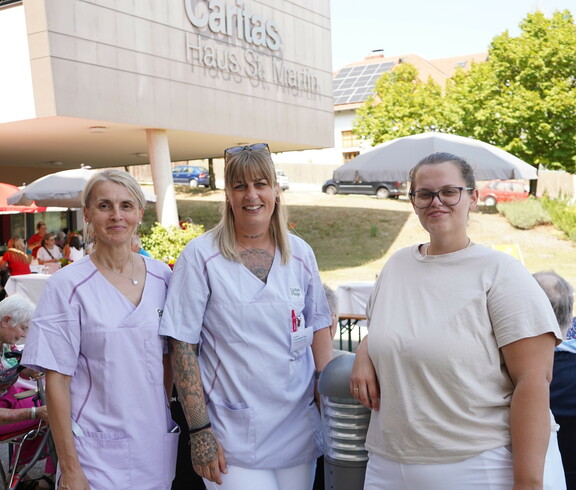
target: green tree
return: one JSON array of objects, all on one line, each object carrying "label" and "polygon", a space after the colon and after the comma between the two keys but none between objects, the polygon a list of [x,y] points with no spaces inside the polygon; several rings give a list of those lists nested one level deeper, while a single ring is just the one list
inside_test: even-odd
[{"label": "green tree", "polygon": [[384,73],[377,83],[375,96],[366,102],[357,112],[354,129],[357,134],[375,144],[399,137],[431,130],[469,136],[498,146],[534,165],[542,164],[549,168],[576,173],[576,27],[572,14],[567,10],[555,12],[550,19],[538,11],[529,14],[520,24],[521,32],[518,37],[512,37],[506,32],[495,37],[490,45],[488,61],[472,65],[470,70],[458,69],[442,93],[439,86],[430,80],[425,83],[418,80],[416,68],[407,64],[400,64],[390,73]]},{"label": "green tree", "polygon": [[357,110],[356,117],[353,124],[354,132],[363,138],[371,141],[375,145],[396,138],[433,130],[442,118],[442,94],[440,86],[430,78],[425,82],[419,81],[417,68],[408,63],[398,64],[391,72],[386,72],[377,80],[375,95],[369,98],[363,106]]},{"label": "green tree", "polygon": [[531,13],[520,23],[521,33],[518,37],[510,37],[507,32],[494,38],[489,49],[489,60],[485,63],[474,65],[469,72],[459,71],[448,84],[445,103],[450,108],[443,129],[465,136],[470,136],[494,144],[535,165],[542,164],[551,169],[561,169],[573,173],[576,169],[576,27],[569,11],[555,12],[551,18],[546,18],[542,12]]}]

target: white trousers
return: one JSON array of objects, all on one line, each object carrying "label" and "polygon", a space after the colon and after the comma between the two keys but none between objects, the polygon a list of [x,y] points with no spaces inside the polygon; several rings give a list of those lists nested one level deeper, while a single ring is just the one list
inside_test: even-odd
[{"label": "white trousers", "polygon": [[276,469],[251,469],[228,465],[227,470],[227,474],[222,474],[222,485],[218,485],[205,479],[204,480],[207,490],[312,490],[315,475],[316,461],[312,462],[290,468]]},{"label": "white trousers", "polygon": [[[512,455],[508,447],[501,447],[486,451],[477,456],[461,462],[446,464],[405,464],[392,461],[370,453],[365,478],[364,490],[510,490],[513,485],[512,462]],[[566,486],[560,453],[558,447],[556,432],[552,431],[546,458],[544,474],[544,490],[565,490]]]}]

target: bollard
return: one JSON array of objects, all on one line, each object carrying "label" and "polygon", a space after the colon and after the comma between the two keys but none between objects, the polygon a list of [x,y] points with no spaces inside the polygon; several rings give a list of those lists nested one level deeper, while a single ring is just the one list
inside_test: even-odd
[{"label": "bollard", "polygon": [[370,418],[370,411],[353,398],[350,393],[349,380],[355,355],[350,354],[336,357],[324,369],[319,377],[318,389],[321,396],[321,406],[324,447],[324,460],[325,490],[363,490],[365,471],[368,458],[364,445]]}]

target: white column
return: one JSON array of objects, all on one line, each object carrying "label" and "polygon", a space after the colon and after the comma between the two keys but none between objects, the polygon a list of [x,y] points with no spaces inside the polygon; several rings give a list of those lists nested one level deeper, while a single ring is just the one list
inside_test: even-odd
[{"label": "white column", "polygon": [[156,207],[158,222],[165,227],[179,225],[177,206],[171,170],[171,163],[167,135],[165,130],[157,129],[146,129],[148,151],[154,187],[154,191],[157,197]]}]

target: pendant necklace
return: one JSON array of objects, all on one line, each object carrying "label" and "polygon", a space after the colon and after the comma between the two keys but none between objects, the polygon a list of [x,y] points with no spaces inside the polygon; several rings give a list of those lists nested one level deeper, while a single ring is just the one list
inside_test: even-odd
[{"label": "pendant necklace", "polygon": [[[134,279],[134,254],[131,253],[132,261],[132,268],[131,275],[130,277],[123,274],[109,267],[105,264],[104,263],[99,261],[102,266],[106,269],[122,277],[131,281],[132,285],[136,286],[138,283],[138,281]],[[96,251],[95,250],[92,255],[96,255]]]}]

